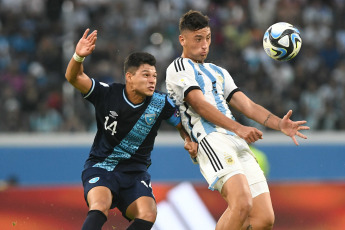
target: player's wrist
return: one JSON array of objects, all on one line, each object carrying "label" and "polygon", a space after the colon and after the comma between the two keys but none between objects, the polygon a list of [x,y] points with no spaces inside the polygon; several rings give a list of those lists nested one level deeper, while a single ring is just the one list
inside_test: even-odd
[{"label": "player's wrist", "polygon": [[[234,121],[230,130],[229,128],[228,130],[234,132],[236,134],[238,134],[239,130],[245,126],[241,124],[235,121]],[[232,119],[231,121],[233,121]]]},{"label": "player's wrist", "polygon": [[280,119],[278,123],[278,130],[282,131],[281,130],[281,123],[282,119]]},{"label": "player's wrist", "polygon": [[73,59],[77,62],[82,63],[85,59],[85,57],[83,57],[79,56],[76,52],[73,54]]},{"label": "player's wrist", "polygon": [[188,136],[187,135],[184,139],[185,144],[186,143],[191,142],[191,138]]}]

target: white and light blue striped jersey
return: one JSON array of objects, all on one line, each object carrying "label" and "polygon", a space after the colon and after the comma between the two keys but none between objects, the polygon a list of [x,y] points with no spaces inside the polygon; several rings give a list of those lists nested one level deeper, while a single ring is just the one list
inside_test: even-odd
[{"label": "white and light blue striped jersey", "polygon": [[239,91],[228,71],[211,63],[196,63],[189,59],[180,57],[174,60],[167,69],[166,80],[166,85],[168,93],[178,107],[179,107],[183,126],[192,137],[195,140],[201,141],[207,134],[214,132],[226,133],[231,135],[235,135],[234,133],[217,126],[203,118],[193,110],[194,109],[183,100],[192,89],[200,89],[203,93],[207,101],[214,106],[226,116],[234,120],[234,118],[227,104],[235,92]]}]

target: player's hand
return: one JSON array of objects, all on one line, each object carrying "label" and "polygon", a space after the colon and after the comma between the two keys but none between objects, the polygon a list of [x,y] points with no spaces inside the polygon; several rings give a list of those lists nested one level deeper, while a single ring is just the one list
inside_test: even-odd
[{"label": "player's hand", "polygon": [[260,139],[263,139],[262,135],[264,134],[261,131],[254,127],[242,126],[241,125],[240,129],[236,130],[236,132],[235,133],[240,137],[244,139],[248,144],[253,143]]},{"label": "player's hand", "polygon": [[90,34],[88,36],[90,29],[86,29],[82,37],[77,44],[76,49],[75,51],[77,55],[81,57],[85,57],[91,54],[95,48],[95,44],[97,39],[97,30],[95,30]]},{"label": "player's hand", "polygon": [[304,139],[307,139],[307,137],[298,131],[301,130],[307,130],[311,129],[307,126],[302,126],[302,125],[307,123],[307,121],[299,121],[293,122],[295,121],[290,120],[290,118],[292,114],[292,110],[289,110],[288,112],[279,123],[279,127],[280,129],[285,135],[290,136],[296,145],[299,145],[296,139],[296,135]]},{"label": "player's hand", "polygon": [[190,140],[187,140],[190,138],[186,138],[185,141],[184,145],[185,151],[186,149],[192,158],[196,158],[198,150],[198,143],[196,143]]}]

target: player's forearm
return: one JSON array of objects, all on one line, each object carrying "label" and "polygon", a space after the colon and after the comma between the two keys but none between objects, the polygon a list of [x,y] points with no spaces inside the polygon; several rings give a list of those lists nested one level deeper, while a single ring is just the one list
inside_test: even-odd
[{"label": "player's forearm", "polygon": [[281,118],[280,118],[273,114],[269,112],[265,118],[266,119],[262,122],[262,126],[263,125],[272,129],[280,131],[281,130],[280,127]]},{"label": "player's forearm", "polygon": [[253,105],[256,107],[251,110],[254,111],[252,115],[247,117],[261,124],[266,127],[276,130],[280,130],[280,124],[281,118],[280,118],[273,114],[269,111],[260,105],[256,104]]},{"label": "player's forearm", "polygon": [[179,123],[176,127],[177,131],[178,130],[181,137],[184,141],[191,141],[189,134],[187,132],[183,127],[181,123]]},{"label": "player's forearm", "polygon": [[75,61],[73,57],[72,57],[67,67],[66,71],[65,76],[67,80],[68,81],[72,84],[77,80],[78,76],[82,76],[83,72],[83,67],[82,62],[79,62]]},{"label": "player's forearm", "polygon": [[200,102],[193,106],[192,104],[192,106],[195,111],[201,116],[205,119],[214,124],[225,129],[236,133],[236,132],[242,125],[239,123],[227,117],[223,114],[216,108],[212,105],[206,101],[200,101]]}]

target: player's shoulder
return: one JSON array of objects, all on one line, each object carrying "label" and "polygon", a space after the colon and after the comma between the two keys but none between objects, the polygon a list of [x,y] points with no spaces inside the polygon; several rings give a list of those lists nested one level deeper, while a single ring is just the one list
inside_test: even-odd
[{"label": "player's shoulder", "polygon": [[229,74],[229,72],[223,67],[217,65],[213,63],[205,63],[205,65],[207,65],[216,72],[220,74],[220,75],[224,77],[224,76],[228,76]]},{"label": "player's shoulder", "polygon": [[191,59],[187,58],[179,57],[172,61],[172,62],[169,66],[167,70],[168,72],[171,71],[176,73],[179,72],[185,71],[192,67],[193,63]]},{"label": "player's shoulder", "polygon": [[125,87],[123,86],[125,85],[121,83],[111,82],[106,82],[96,79],[92,78],[93,85],[94,84],[98,84],[103,87],[110,88],[114,88],[116,89]]},{"label": "player's shoulder", "polygon": [[126,85],[122,83],[118,83],[114,82],[110,84],[110,87],[116,89],[123,89],[125,86]]},{"label": "player's shoulder", "polygon": [[213,63],[204,63],[204,64],[209,66],[211,68],[217,70],[224,71],[225,69],[224,68]]},{"label": "player's shoulder", "polygon": [[104,88],[108,88],[109,90],[109,92],[119,92],[123,93],[122,92],[125,87],[125,84],[113,82],[109,83],[110,82],[99,82]]},{"label": "player's shoulder", "polygon": [[167,93],[159,91],[156,90],[152,96],[151,99],[152,100],[158,101],[157,100],[164,104],[169,104],[173,107],[175,107],[175,104],[171,99]]},{"label": "player's shoulder", "polygon": [[108,82],[98,81],[99,87],[102,92],[110,94],[117,97],[123,94],[123,89],[125,88],[125,84],[114,82]]},{"label": "player's shoulder", "polygon": [[156,90],[155,90],[153,94],[153,97],[157,97],[164,98],[168,97],[168,94],[164,92]]},{"label": "player's shoulder", "polygon": [[163,92],[159,91],[156,90],[153,95],[153,97],[160,98],[163,102],[163,100],[169,103],[164,103],[166,104],[170,104],[170,106],[175,107],[175,104],[168,94],[168,93]]}]

